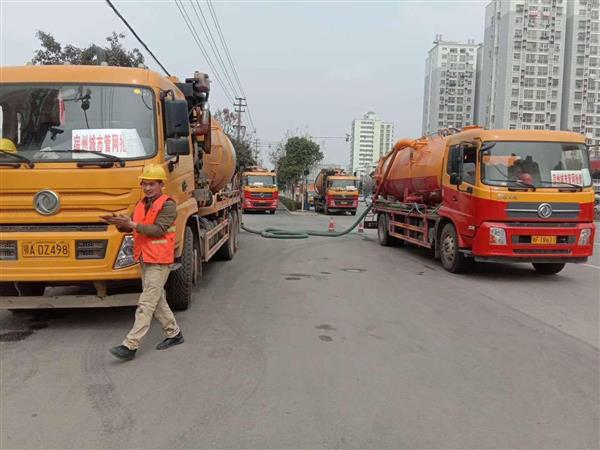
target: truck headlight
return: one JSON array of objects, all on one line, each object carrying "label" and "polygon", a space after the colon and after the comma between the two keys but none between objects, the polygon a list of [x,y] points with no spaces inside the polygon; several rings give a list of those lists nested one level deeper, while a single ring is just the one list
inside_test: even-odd
[{"label": "truck headlight", "polygon": [[497,227],[491,227],[489,230],[489,243],[493,245],[506,245],[506,234],[505,229]]},{"label": "truck headlight", "polygon": [[134,265],[136,262],[134,256],[134,240],[132,235],[126,235],[123,239],[122,244],[117,257],[116,261],[114,265],[114,269],[119,269]]},{"label": "truck headlight", "polygon": [[578,245],[587,245],[590,243],[591,231],[593,231],[589,228],[585,228],[581,230],[581,231],[578,243]]}]

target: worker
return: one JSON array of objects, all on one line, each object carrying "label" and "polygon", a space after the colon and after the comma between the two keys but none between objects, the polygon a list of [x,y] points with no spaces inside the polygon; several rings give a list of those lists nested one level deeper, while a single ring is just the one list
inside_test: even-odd
[{"label": "worker", "polygon": [[139,298],[134,325],[121,345],[111,348],[110,352],[116,357],[122,360],[133,360],[142,339],[149,329],[153,316],[159,321],[167,337],[156,346],[160,350],[183,343],[184,339],[173,314],[167,303],[164,287],[169,275],[172,263],[174,262],[176,205],[174,200],[161,192],[167,177],[161,165],[153,164],[145,167],[140,177],[144,198],[137,203],[132,217],[121,215],[103,216],[104,221],[117,226],[120,232],[134,232],[134,258],[141,263],[143,290]]},{"label": "worker", "polygon": [[12,153],[16,153],[17,149],[13,141],[7,138],[1,138],[0,141],[0,151],[2,151]]}]

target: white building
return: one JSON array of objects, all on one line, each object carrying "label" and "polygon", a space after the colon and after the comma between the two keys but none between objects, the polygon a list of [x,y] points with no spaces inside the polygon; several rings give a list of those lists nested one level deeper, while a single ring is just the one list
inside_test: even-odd
[{"label": "white building", "polygon": [[560,129],[563,91],[563,76],[565,45],[567,0],[520,0],[510,1],[494,0],[486,7],[485,32],[482,59],[481,79],[479,83],[478,102],[478,124],[488,128],[529,129]]},{"label": "white building", "polygon": [[567,10],[564,76],[564,87],[561,124],[562,129],[576,131],[585,135],[589,144],[600,146],[600,0],[571,0],[566,6]]},{"label": "white building", "polygon": [[472,41],[465,43],[443,41],[441,35],[437,35],[433,47],[429,52],[426,63],[422,131],[424,135],[431,134],[442,128],[460,128],[474,123],[476,92],[477,56],[479,46]]},{"label": "white building", "polygon": [[350,159],[351,171],[359,176],[370,173],[371,167],[376,164],[380,157],[392,148],[393,144],[393,124],[381,121],[374,112],[369,112],[361,119],[355,119],[352,123]]}]

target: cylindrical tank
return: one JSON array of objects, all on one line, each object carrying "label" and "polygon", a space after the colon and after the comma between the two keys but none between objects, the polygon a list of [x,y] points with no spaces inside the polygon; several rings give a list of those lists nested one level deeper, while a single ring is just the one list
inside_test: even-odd
[{"label": "cylindrical tank", "polygon": [[224,188],[231,180],[234,174],[236,167],[236,156],[234,148],[231,142],[223,130],[220,124],[215,120],[211,120],[211,153],[203,155],[203,169],[205,173],[210,181],[210,188],[213,194]]},{"label": "cylindrical tank", "polygon": [[327,194],[327,177],[332,176],[336,176],[343,175],[344,173],[343,169],[322,169],[317,176],[314,183],[315,189],[318,194],[323,197]]},{"label": "cylindrical tank", "polygon": [[[410,145],[399,150],[393,162],[387,177],[380,191],[381,195],[394,197],[400,201],[406,201],[405,196],[418,197],[426,204],[437,204],[441,199],[442,168],[446,143],[445,137],[439,136],[422,138]],[[374,176],[378,189],[386,170],[392,159],[391,152],[380,159]]]}]

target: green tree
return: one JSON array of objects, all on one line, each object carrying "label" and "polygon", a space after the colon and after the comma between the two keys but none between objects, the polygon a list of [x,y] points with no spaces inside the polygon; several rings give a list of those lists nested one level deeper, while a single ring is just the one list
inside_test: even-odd
[{"label": "green tree", "polygon": [[258,163],[253,153],[251,137],[246,133],[245,128],[241,130],[240,139],[237,139],[237,132],[236,128],[237,124],[237,117],[236,113],[231,111],[227,108],[217,111],[212,115],[221,125],[231,141],[236,152],[236,168],[239,173],[246,168],[257,164]]},{"label": "green tree", "polygon": [[289,188],[296,183],[304,176],[304,172],[310,170],[319,162],[323,159],[323,155],[318,144],[307,137],[292,136],[288,138],[282,149],[276,150],[271,156],[277,159],[276,169],[280,186]]},{"label": "green tree", "polygon": [[67,63],[75,65],[94,65],[99,63],[105,61],[111,66],[136,67],[145,62],[144,57],[139,49],[126,50],[121,44],[120,39],[124,38],[126,34],[114,32],[105,39],[109,45],[102,47],[92,44],[85,48],[79,48],[70,44],[64,46],[55,39],[52,34],[38,30],[36,36],[40,41],[40,49],[36,50],[33,58],[31,62],[37,65],[54,65]]}]

